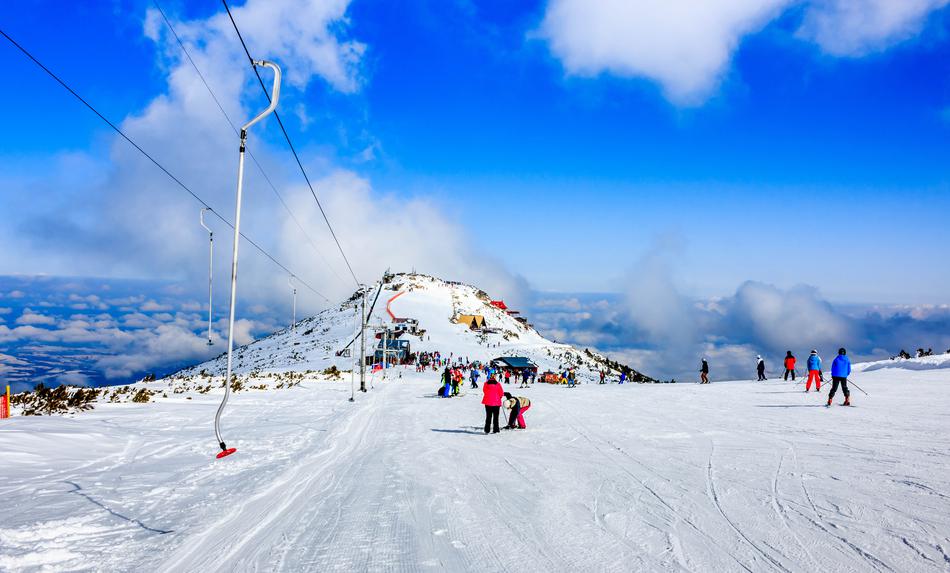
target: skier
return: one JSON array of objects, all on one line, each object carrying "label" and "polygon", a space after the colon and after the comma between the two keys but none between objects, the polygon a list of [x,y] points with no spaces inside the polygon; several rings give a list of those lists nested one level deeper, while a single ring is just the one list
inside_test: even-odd
[{"label": "skier", "polygon": [[524,368],[521,373],[522,381],[521,388],[527,388],[528,386],[530,375],[530,369]]},{"label": "skier", "polygon": [[764,381],[768,379],[765,376],[765,363],[763,358],[758,354],[756,358],[757,360],[757,365],[758,381]]},{"label": "skier", "polygon": [[570,370],[567,372],[568,388],[572,388],[576,386],[576,379],[574,370]]},{"label": "skier", "polygon": [[451,396],[452,379],[452,374],[449,368],[447,366],[443,373],[442,377],[442,381],[444,385],[442,396],[443,398],[447,398]]},{"label": "skier", "polygon": [[621,372],[619,380],[619,384],[624,384],[625,380],[626,382],[627,375],[625,370]]},{"label": "skier", "polygon": [[479,371],[477,368],[473,368],[470,373],[471,387],[473,389],[477,389],[478,387],[477,381],[479,376]]},{"label": "skier", "polygon": [[851,366],[850,359],[847,357],[845,348],[839,348],[838,355],[834,360],[831,367],[832,381],[832,387],[828,399],[827,406],[831,405],[834,396],[840,384],[845,398],[843,405],[850,406],[850,393],[847,385],[848,377],[851,372]]},{"label": "skier", "polygon": [[483,398],[482,403],[485,407],[486,415],[484,431],[488,434],[491,428],[492,433],[499,433],[499,416],[504,392],[502,386],[494,377],[490,377],[483,386]]},{"label": "skier", "polygon": [[505,369],[504,374],[504,380],[505,384],[509,384],[510,383],[511,375],[511,370],[509,369]]},{"label": "skier", "polygon": [[788,379],[790,373],[793,381],[795,380],[795,370],[796,360],[791,351],[789,350],[784,360],[785,371],[784,376],[784,380],[788,381]]},{"label": "skier", "polygon": [[460,370],[456,369],[452,371],[452,396],[458,396],[460,391],[460,386],[463,378]]},{"label": "skier", "polygon": [[706,358],[702,358],[701,371],[700,369],[701,377],[701,384],[708,384],[709,382],[708,376],[709,372],[709,366]]},{"label": "skier", "polygon": [[813,380],[816,388],[816,392],[820,392],[820,388],[822,376],[821,369],[821,360],[816,349],[813,349],[807,361],[808,377],[806,384],[806,388],[805,393],[809,392]]},{"label": "skier", "polygon": [[602,370],[599,371],[600,384],[605,384],[605,380],[606,376],[604,371]]},{"label": "skier", "polygon": [[506,399],[505,406],[510,412],[509,420],[506,429],[512,429],[516,428],[525,429],[526,425],[523,417],[525,412],[530,408],[531,404],[530,400],[525,397],[514,397],[509,393],[505,391],[504,396]]}]

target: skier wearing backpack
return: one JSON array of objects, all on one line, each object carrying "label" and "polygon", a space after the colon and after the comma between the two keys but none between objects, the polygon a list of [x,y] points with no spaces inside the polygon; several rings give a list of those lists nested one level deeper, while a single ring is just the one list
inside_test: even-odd
[{"label": "skier wearing backpack", "polygon": [[833,361],[831,370],[832,378],[832,387],[827,402],[827,406],[831,405],[834,396],[840,384],[845,398],[843,405],[850,406],[850,393],[847,384],[849,376],[851,372],[851,364],[850,360],[846,354],[846,348],[839,348],[838,355]]},{"label": "skier wearing backpack", "polygon": [[487,380],[483,386],[483,398],[482,403],[485,407],[486,415],[484,430],[485,434],[488,434],[491,428],[491,433],[499,433],[499,417],[504,391],[500,383],[492,376]]},{"label": "skier wearing backpack", "polygon": [[513,428],[527,429],[523,415],[530,408],[531,404],[529,399],[525,397],[514,397],[509,393],[505,391],[504,396],[506,399],[505,406],[510,412],[509,420],[506,429],[515,429]]},{"label": "skier wearing backpack", "polygon": [[701,376],[701,380],[700,384],[708,384],[709,382],[708,376],[709,372],[709,366],[706,358],[702,358],[701,371],[700,369]]},{"label": "skier wearing backpack", "polygon": [[758,381],[764,381],[768,379],[765,376],[765,363],[763,358],[758,354],[756,358],[757,360],[757,367]]},{"label": "skier wearing backpack", "polygon": [[784,380],[788,380],[789,375],[790,373],[793,381],[795,381],[795,373],[796,359],[793,355],[791,351],[789,350],[784,360],[785,371],[784,376]]},{"label": "skier wearing backpack", "polygon": [[816,392],[820,392],[820,388],[822,376],[821,369],[821,360],[816,349],[813,349],[807,361],[808,377],[806,384],[806,393],[810,391],[811,384],[814,380]]}]

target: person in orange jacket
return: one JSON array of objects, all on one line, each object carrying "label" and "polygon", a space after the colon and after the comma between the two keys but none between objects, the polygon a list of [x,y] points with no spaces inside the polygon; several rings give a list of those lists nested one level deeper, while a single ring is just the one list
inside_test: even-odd
[{"label": "person in orange jacket", "polygon": [[500,433],[499,420],[500,410],[504,393],[504,389],[493,375],[483,386],[483,398],[482,403],[485,407],[486,415],[484,430],[487,435],[492,428],[492,433]]},{"label": "person in orange jacket", "polygon": [[796,380],[795,379],[795,373],[796,359],[793,355],[791,351],[789,350],[784,360],[785,371],[784,376],[784,380],[788,381],[789,374],[791,374],[792,381]]}]

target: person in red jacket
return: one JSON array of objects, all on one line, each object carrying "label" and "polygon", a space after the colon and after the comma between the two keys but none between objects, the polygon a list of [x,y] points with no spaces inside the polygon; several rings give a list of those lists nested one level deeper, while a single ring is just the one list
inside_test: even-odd
[{"label": "person in red jacket", "polygon": [[796,359],[793,355],[789,349],[784,360],[785,371],[784,376],[784,380],[788,380],[790,374],[793,382],[795,379],[795,373]]},{"label": "person in red jacket", "polygon": [[483,398],[482,403],[485,407],[486,415],[484,430],[487,435],[492,428],[492,433],[499,433],[499,417],[504,391],[501,385],[493,375],[483,386]]}]

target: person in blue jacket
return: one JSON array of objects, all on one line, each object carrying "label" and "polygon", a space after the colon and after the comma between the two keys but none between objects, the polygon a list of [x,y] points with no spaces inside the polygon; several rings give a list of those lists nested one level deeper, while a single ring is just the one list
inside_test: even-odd
[{"label": "person in blue jacket", "polygon": [[848,377],[851,372],[851,364],[850,360],[846,354],[846,348],[839,348],[838,355],[834,360],[831,367],[832,381],[832,387],[828,399],[827,405],[830,406],[840,383],[845,399],[843,405],[850,406],[850,393],[847,385]]},{"label": "person in blue jacket", "polygon": [[812,384],[814,381],[816,388],[816,392],[820,392],[821,380],[822,380],[821,371],[821,359],[816,349],[813,349],[807,361],[808,377],[805,392],[809,392]]}]

